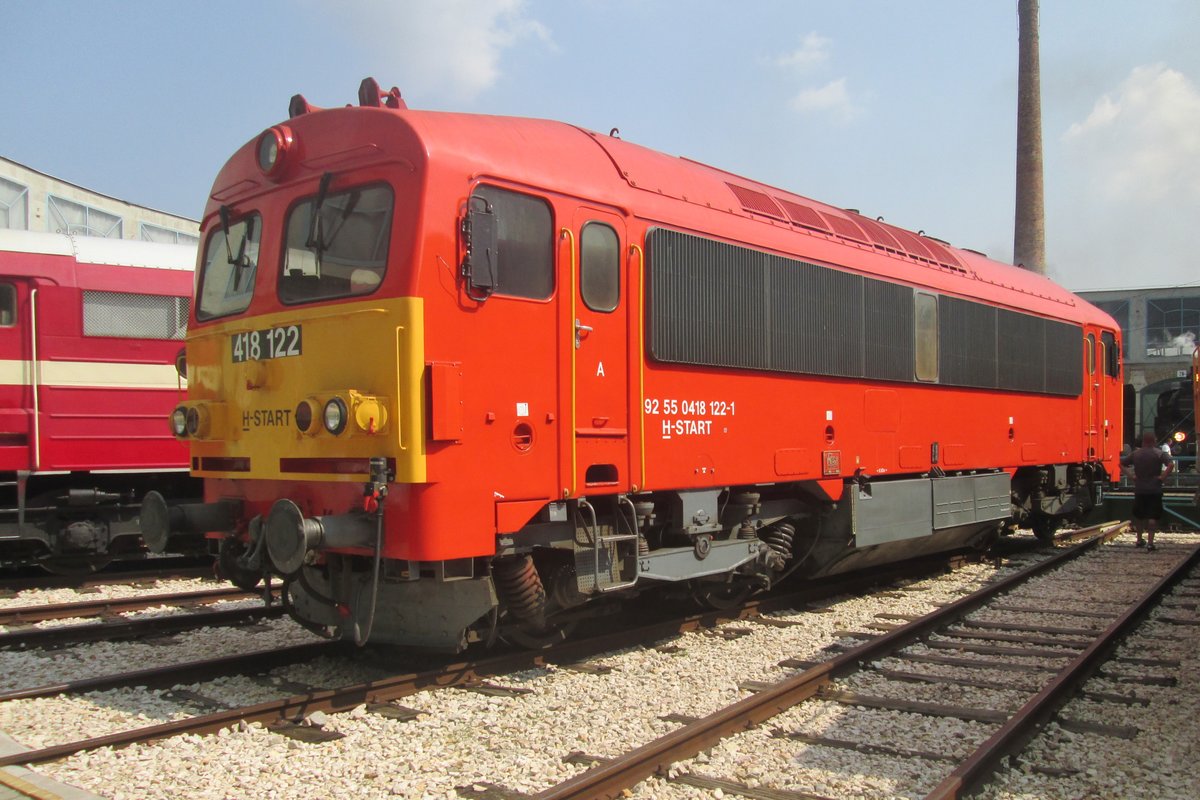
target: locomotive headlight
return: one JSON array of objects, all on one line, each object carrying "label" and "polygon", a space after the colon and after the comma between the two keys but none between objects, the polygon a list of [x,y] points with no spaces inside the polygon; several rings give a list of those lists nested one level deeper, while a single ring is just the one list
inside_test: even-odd
[{"label": "locomotive headlight", "polygon": [[285,164],[289,160],[288,155],[294,141],[291,130],[286,126],[275,126],[263,132],[259,137],[256,147],[256,158],[259,169],[268,177],[274,179],[279,177]]},{"label": "locomotive headlight", "polygon": [[323,420],[325,428],[329,433],[336,435],[341,434],[345,429],[348,415],[346,403],[339,397],[334,397],[327,402],[324,407]]},{"label": "locomotive headlight", "polygon": [[1187,438],[1187,434],[1183,431],[1175,431],[1172,437],[1175,442],[1180,443],[1184,442]]},{"label": "locomotive headlight", "polygon": [[187,410],[185,416],[186,432],[191,436],[196,436],[200,428],[200,415],[197,409],[194,407]]},{"label": "locomotive headlight", "polygon": [[187,432],[187,412],[185,408],[179,407],[174,410],[171,415],[170,420],[171,429],[174,436],[181,438],[185,436]]}]

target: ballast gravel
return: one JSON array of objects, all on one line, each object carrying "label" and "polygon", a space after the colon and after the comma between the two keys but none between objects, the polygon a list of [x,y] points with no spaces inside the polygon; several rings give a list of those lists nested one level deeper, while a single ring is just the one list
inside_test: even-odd
[{"label": "ballast gravel", "polygon": [[[779,614],[804,624],[781,628],[744,621],[730,626],[749,631],[733,640],[699,631],[593,660],[613,670],[600,675],[553,666],[494,678],[488,682],[531,692],[500,697],[464,690],[425,691],[399,701],[423,714],[408,723],[375,715],[362,706],[346,713],[323,715],[322,726],[345,737],[316,745],[287,738],[256,724],[117,750],[103,749],[38,767],[49,776],[109,798],[215,798],[248,797],[327,798],[333,794],[355,798],[476,796],[491,786],[534,794],[584,769],[563,759],[575,750],[599,758],[619,755],[679,727],[667,715],[703,716],[747,695],[746,681],[777,681],[790,673],[776,664],[783,659],[820,659],[847,641],[839,633],[868,630],[880,613],[922,615],[1030,562],[1032,555],[998,569],[982,563],[879,595],[828,600],[822,613]],[[1200,626],[1172,625],[1152,619],[1120,649],[1122,654],[1179,660],[1177,687],[1130,685],[1110,676],[1095,676],[1087,691],[1133,694],[1151,700],[1150,708],[1076,701],[1063,716],[1143,729],[1132,742],[1069,733],[1053,724],[1032,745],[1020,767],[1002,774],[991,798],[1116,797],[1136,785],[1134,796],[1193,797],[1200,711]],[[871,742],[963,757],[991,734],[994,725],[870,710],[819,700],[792,709],[759,727],[728,739],[671,771],[834,797],[922,797],[953,766],[948,763],[865,754],[811,745],[778,734],[791,732]],[[0,704],[0,726],[28,746],[43,746],[135,724],[197,713],[197,709],[155,693],[124,690]],[[0,676],[29,676],[69,657],[62,675],[114,672],[156,657],[163,663],[197,657],[181,649],[132,644],[89,645],[87,654],[0,653]],[[197,648],[207,656],[312,640],[309,634],[283,619],[245,631],[217,628]],[[1101,549],[1128,570],[1168,569],[1200,536],[1162,534],[1155,554],[1135,549],[1128,534]],[[903,683],[901,696],[933,702],[1010,709],[1027,694],[944,685]],[[339,658],[276,669],[274,680],[332,687],[364,679],[365,667]],[[1032,590],[1016,604],[1060,609],[1100,607],[1094,600],[1112,600],[1114,589],[1086,575],[1058,600]],[[244,704],[271,696],[270,682],[234,678],[182,687],[222,702]],[[663,798],[722,797],[724,792],[655,777],[640,784],[631,796]],[[897,687],[875,673],[848,678],[839,688],[866,694],[895,694]],[[972,670],[976,677],[1026,689],[1040,685],[1034,673]],[[1104,627],[1066,613],[1049,616],[1043,623],[1055,627]],[[1082,770],[1066,780],[1032,770],[1073,764]],[[946,667],[897,661],[894,668],[937,675]],[[1121,664],[1121,674],[1162,674],[1162,669]],[[1194,608],[1155,612],[1157,616],[1197,616]],[[1021,663],[1061,665],[1062,658],[1022,658]],[[199,635],[176,636],[182,649]]]}]

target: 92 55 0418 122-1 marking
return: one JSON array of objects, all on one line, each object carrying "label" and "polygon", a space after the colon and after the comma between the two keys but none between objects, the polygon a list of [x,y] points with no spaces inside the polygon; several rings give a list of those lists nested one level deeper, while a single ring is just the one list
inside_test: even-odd
[{"label": "92 55 0418 122-1 marking", "polygon": [[301,325],[288,325],[261,330],[236,333],[231,338],[233,363],[297,356],[302,354]]}]

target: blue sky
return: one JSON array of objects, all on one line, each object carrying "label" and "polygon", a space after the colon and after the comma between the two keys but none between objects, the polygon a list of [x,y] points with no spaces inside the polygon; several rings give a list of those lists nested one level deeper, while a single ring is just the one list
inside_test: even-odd
[{"label": "blue sky", "polygon": [[[194,3],[4,0],[0,154],[102,193],[197,218],[215,173],[233,149],[284,117],[294,92],[321,106],[354,103],[359,80],[371,74],[386,88],[396,84],[411,107],[554,118],[605,132],[618,126],[624,139],[700,161],[1009,260],[1012,256],[1017,38],[1016,0],[666,1],[602,0],[340,0],[210,0]],[[1200,197],[1200,5],[1196,0],[1042,0],[1040,27],[1049,275],[1073,290],[1200,283],[1195,241]]]}]

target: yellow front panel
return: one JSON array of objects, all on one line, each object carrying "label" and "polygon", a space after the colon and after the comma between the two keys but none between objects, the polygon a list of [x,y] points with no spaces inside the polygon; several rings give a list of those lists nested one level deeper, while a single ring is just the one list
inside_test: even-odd
[{"label": "yellow front panel", "polygon": [[[397,482],[425,481],[423,397],[423,301],[419,298],[383,298],[371,301],[322,306],[299,306],[286,312],[231,320],[188,334],[189,408],[195,407],[203,421],[197,438],[191,438],[194,472],[205,477],[362,481],[367,471],[339,474],[355,461],[381,455],[395,461]],[[337,436],[326,431],[322,421],[323,404],[335,395],[347,402],[349,414],[345,430]],[[295,417],[298,404],[307,399],[313,405],[313,420],[307,432],[299,431]],[[266,331],[275,331],[271,343],[266,342]],[[336,466],[325,469],[323,459]],[[298,337],[289,327],[299,326]]]}]

